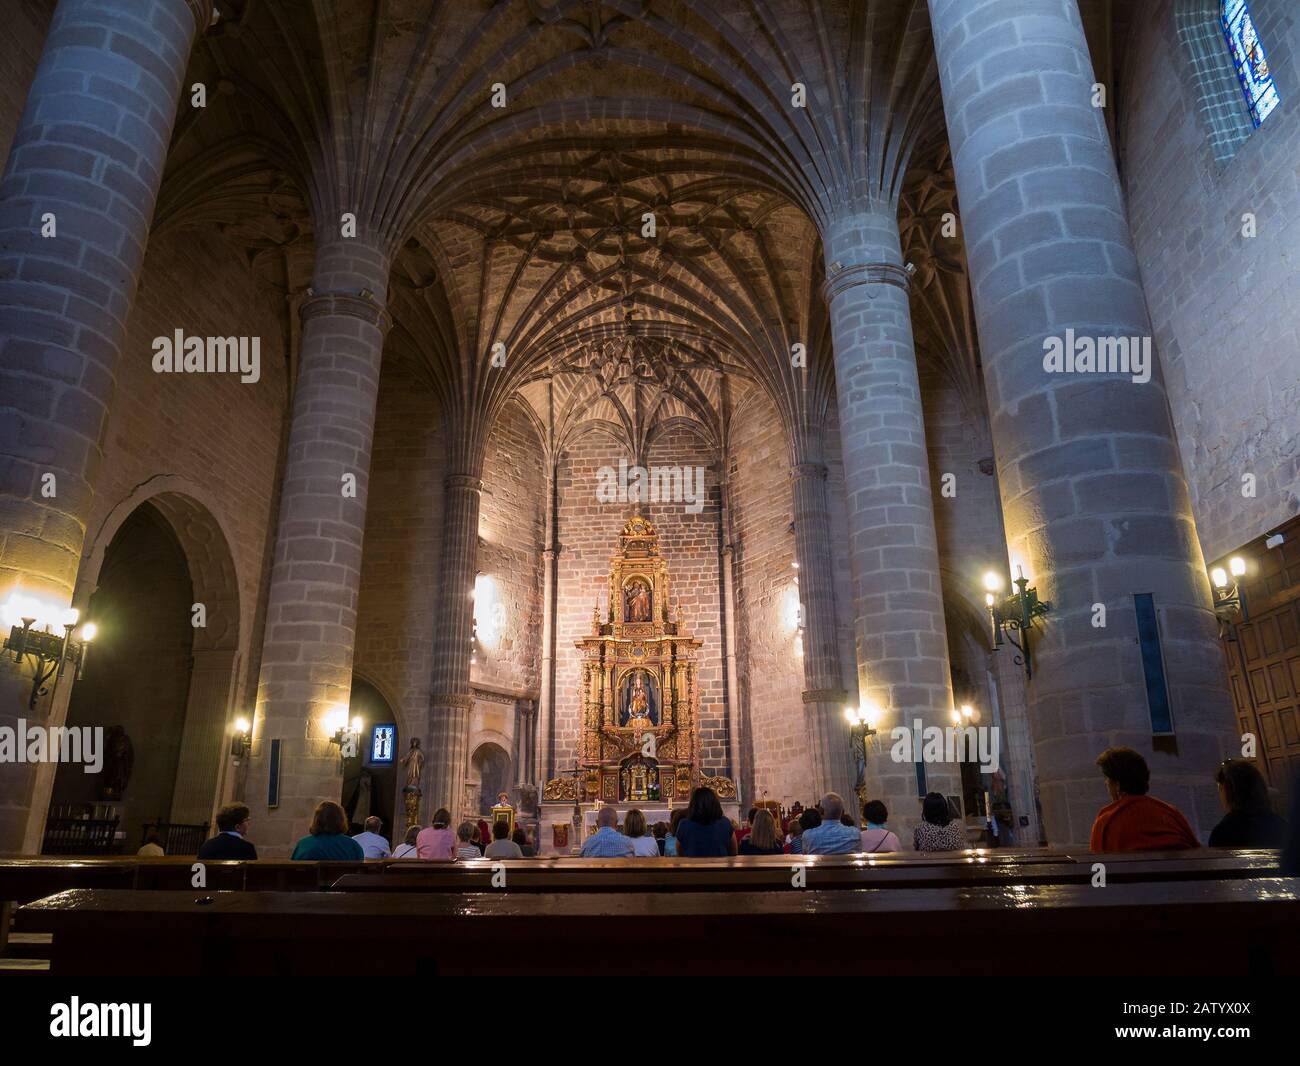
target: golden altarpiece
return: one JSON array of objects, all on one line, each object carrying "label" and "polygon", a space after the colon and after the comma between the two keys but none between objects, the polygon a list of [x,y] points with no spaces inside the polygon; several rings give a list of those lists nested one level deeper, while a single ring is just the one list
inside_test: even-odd
[{"label": "golden altarpiece", "polygon": [[657,529],[639,514],[624,523],[618,550],[611,560],[607,611],[594,610],[590,635],[575,643],[581,651],[580,697],[583,714],[576,773],[547,781],[542,798],[551,801],[622,803],[687,802],[698,777],[698,652],[703,643],[686,634],[671,605],[668,569],[659,552]]}]

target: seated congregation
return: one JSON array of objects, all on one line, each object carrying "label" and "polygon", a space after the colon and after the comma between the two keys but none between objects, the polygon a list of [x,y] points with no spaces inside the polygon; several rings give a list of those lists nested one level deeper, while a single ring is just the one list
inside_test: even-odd
[{"label": "seated congregation", "polygon": [[[971,846],[964,823],[953,816],[946,798],[936,791],[926,795],[908,849],[888,825],[889,811],[879,799],[864,804],[862,825],[846,812],[843,798],[834,791],[781,824],[767,808],[751,808],[743,826],[726,817],[718,795],[707,786],[694,789],[688,807],[673,809],[670,821],[648,825],[644,813],[635,807],[622,814],[609,804],[598,811],[596,828],[580,846],[582,858],[708,858],[757,855],[833,855],[956,852]],[[382,835],[379,818],[368,818],[363,832],[350,837],[346,812],[334,801],[323,801],[316,808],[308,834],[298,841],[291,858],[297,860],[409,859],[448,862],[481,859],[526,859],[537,855],[536,844],[525,829],[498,819],[490,829],[482,822],[462,821],[453,832],[450,812],[439,808],[430,827],[411,826],[395,850]],[[1148,794],[1150,771],[1142,754],[1120,746],[1105,750],[1097,761],[1112,801],[1097,812],[1088,846],[1093,853],[1169,851],[1195,849],[1201,845],[1183,814],[1174,806]],[[1225,814],[1209,835],[1210,847],[1274,849],[1287,845],[1288,822],[1275,812],[1264,778],[1250,760],[1229,759],[1220,766],[1215,777]],[[219,833],[199,847],[200,860],[256,859],[256,848],[249,839],[251,816],[246,804],[228,804],[217,815]]]}]

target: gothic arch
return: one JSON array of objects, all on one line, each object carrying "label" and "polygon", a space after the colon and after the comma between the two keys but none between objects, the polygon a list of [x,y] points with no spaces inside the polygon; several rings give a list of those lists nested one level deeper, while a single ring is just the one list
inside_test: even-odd
[{"label": "gothic arch", "polygon": [[241,613],[249,607],[241,605],[239,576],[230,545],[234,540],[219,517],[220,507],[205,489],[183,477],[160,474],[140,484],[110,511],[93,535],[88,537],[82,558],[72,604],[84,612],[98,582],[106,550],[126,519],[146,501],[166,518],[184,551],[194,589],[195,602],[206,605],[207,626],[195,629],[195,650],[220,649],[232,652],[238,650],[240,633],[249,630],[248,620]]},{"label": "gothic arch", "polygon": [[[221,787],[242,634],[251,631],[250,619],[242,617],[253,605],[241,602],[239,572],[230,548],[232,538],[219,516],[221,507],[202,486],[175,475],[159,475],[144,482],[110,510],[97,530],[87,539],[72,603],[85,612],[100,579],[106,551],[125,521],[145,503],[163,517],[177,539],[190,574],[195,604],[204,604],[206,625],[193,627],[192,665],[169,820],[184,824],[209,823]],[[48,806],[49,795],[39,798],[41,808]]]}]

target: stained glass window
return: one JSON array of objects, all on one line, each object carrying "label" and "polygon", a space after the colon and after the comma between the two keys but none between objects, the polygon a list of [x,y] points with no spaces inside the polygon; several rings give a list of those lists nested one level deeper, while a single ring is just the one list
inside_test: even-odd
[{"label": "stained glass window", "polygon": [[1237,72],[1254,125],[1258,128],[1281,101],[1269,67],[1265,51],[1250,13],[1247,0],[1221,0],[1222,22]]}]

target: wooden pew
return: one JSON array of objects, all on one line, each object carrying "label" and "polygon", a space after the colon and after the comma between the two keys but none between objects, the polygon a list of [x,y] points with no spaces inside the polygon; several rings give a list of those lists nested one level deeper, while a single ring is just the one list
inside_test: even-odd
[{"label": "wooden pew", "polygon": [[[1093,861],[1104,861],[1110,881],[1264,876],[1274,871],[1278,854],[1267,851],[1205,849],[1181,853],[1132,853],[1097,857],[1085,852],[993,849],[948,854],[814,857],[780,856],[709,860],[669,859],[619,860],[552,858],[506,861],[507,885],[511,891],[637,891],[652,886],[662,889],[727,890],[787,887],[792,865],[807,863],[809,875],[823,888],[893,884],[920,887],[979,876],[983,883],[1058,883],[1090,880]],[[345,891],[472,891],[486,886],[494,863],[490,860],[451,864],[403,860],[316,863],[265,859],[250,861],[206,861],[206,888],[215,891],[319,891],[333,886]],[[146,890],[191,890],[193,857],[119,858],[0,857],[0,901],[23,903],[75,888],[132,888]],[[982,873],[954,872],[969,867]]]},{"label": "wooden pew", "polygon": [[822,890],[874,887],[931,888],[959,885],[1054,884],[1092,884],[1094,863],[1105,864],[1107,884],[1147,881],[1215,880],[1276,876],[1278,857],[1277,851],[1225,851],[1201,849],[1177,853],[1131,853],[1108,855],[1057,853],[1006,853],[999,850],[938,855],[828,856],[772,856],[714,859],[544,859],[442,863],[400,860],[387,862],[382,870],[342,876],[332,887],[344,892],[439,892],[494,891],[527,892],[599,892],[789,890],[796,869],[802,870],[807,887]]},{"label": "wooden pew", "polygon": [[[69,888],[129,888],[147,890],[190,890],[193,877],[193,856],[85,858],[0,856],[0,900],[28,902]],[[382,864],[360,862],[310,862],[262,859],[204,862],[207,887],[214,890],[238,890],[317,891],[325,889],[345,874],[366,871],[382,873]]]},{"label": "wooden pew", "polygon": [[972,976],[1008,974],[1300,975],[1300,881],[1283,877],[1117,884],[1101,889],[1078,884],[867,888],[848,890],[509,893],[193,892],[71,889],[18,910],[17,928],[53,932],[52,973],[71,975],[171,974],[316,976],[475,974],[664,976],[701,973],[906,975],[938,972]]}]

